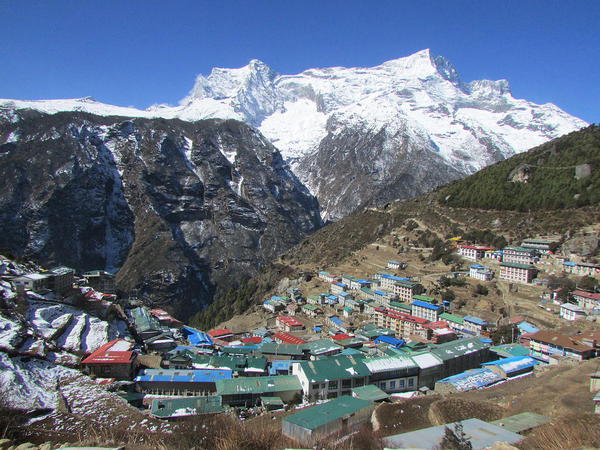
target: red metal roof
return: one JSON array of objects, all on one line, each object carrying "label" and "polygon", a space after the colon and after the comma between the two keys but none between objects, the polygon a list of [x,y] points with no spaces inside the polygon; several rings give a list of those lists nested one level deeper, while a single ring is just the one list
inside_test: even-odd
[{"label": "red metal roof", "polygon": [[341,340],[350,339],[353,337],[347,334],[342,333],[340,334],[339,334],[332,336],[332,339],[337,340]]},{"label": "red metal roof", "polygon": [[262,338],[258,336],[255,336],[251,337],[243,338],[242,341],[244,343],[254,344],[258,344],[262,342]]},{"label": "red metal roof", "polygon": [[280,341],[284,343],[300,345],[306,343],[307,341],[292,335],[288,333],[283,332],[279,332],[274,335],[273,338]]},{"label": "red metal roof", "polygon": [[132,347],[130,343],[121,339],[116,339],[105,344],[92,353],[80,362],[83,364],[116,364],[131,363],[136,356],[136,353],[129,350]]},{"label": "red metal roof", "polygon": [[479,250],[493,250],[493,248],[491,247],[478,246],[470,245],[464,245],[460,247],[463,248]]},{"label": "red metal roof", "polygon": [[449,328],[449,324],[446,321],[442,320],[438,320],[440,321],[432,322],[422,325],[425,327],[432,329],[442,329]]},{"label": "red metal roof", "polygon": [[600,301],[600,294],[592,293],[580,290],[576,290],[572,292],[572,295],[575,295]]},{"label": "red metal roof", "polygon": [[233,334],[231,330],[225,329],[215,329],[207,332],[207,334],[211,336],[212,337],[216,338],[224,336]]},{"label": "red metal roof", "polygon": [[406,313],[396,312],[388,310],[385,310],[385,314],[390,317],[396,319],[404,321],[411,322],[423,325],[429,322],[427,319],[425,319],[407,314]]},{"label": "red metal roof", "polygon": [[302,322],[301,322],[295,318],[290,316],[279,316],[277,319],[278,321],[283,323],[289,326],[304,326]]}]

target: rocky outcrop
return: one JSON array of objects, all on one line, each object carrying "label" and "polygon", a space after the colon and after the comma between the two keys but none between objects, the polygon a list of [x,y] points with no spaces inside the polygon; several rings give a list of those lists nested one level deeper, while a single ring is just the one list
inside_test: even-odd
[{"label": "rocky outcrop", "polygon": [[124,291],[136,290],[151,304],[161,304],[184,317],[211,301],[214,295],[245,277],[254,275],[263,263],[272,259],[321,225],[318,204],[288,168],[278,151],[256,130],[240,122],[219,120],[192,122],[158,119],[127,119],[119,117],[101,117],[83,113],[61,113],[49,115],[23,110],[0,124],[0,210],[0,248],[10,249],[14,254],[34,257],[46,264],[61,263],[85,270],[95,269],[117,270],[118,287]]}]

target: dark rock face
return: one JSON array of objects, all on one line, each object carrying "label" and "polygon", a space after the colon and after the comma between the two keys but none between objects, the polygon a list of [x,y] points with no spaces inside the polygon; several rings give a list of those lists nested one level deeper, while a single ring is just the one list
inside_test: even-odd
[{"label": "dark rock face", "polygon": [[308,155],[299,163],[296,170],[306,185],[311,186],[313,192],[320,200],[323,217],[336,220],[340,219],[366,206],[381,206],[396,200],[415,197],[450,181],[464,177],[463,173],[450,167],[440,156],[431,150],[431,142],[423,144],[398,129],[392,133],[384,127],[378,131],[345,129],[329,133],[321,142],[316,152]]},{"label": "dark rock face", "polygon": [[236,121],[210,120],[191,123],[177,120],[102,117],[73,112],[47,115],[30,111],[20,111],[0,124],[0,208],[0,248],[10,249],[13,253],[36,258],[45,264],[66,264],[81,270],[100,268],[117,271],[118,287],[126,292],[136,288],[152,304],[164,306],[184,317],[211,301],[214,296],[245,276],[254,276],[261,265],[274,258],[321,225],[318,204],[284,163],[278,151],[255,129]]}]

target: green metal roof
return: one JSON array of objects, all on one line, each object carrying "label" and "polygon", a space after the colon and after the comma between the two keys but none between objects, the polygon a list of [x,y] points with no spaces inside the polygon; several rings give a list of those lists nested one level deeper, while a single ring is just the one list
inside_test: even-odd
[{"label": "green metal roof", "polygon": [[476,338],[468,338],[456,340],[434,346],[430,351],[435,355],[445,361],[451,359],[471,353],[489,347],[481,341],[477,336]]},{"label": "green metal roof", "polygon": [[354,388],[352,390],[353,397],[369,401],[378,401],[388,399],[389,395],[373,384],[360,387]]},{"label": "green metal roof", "polygon": [[536,250],[519,246],[510,246],[512,247],[508,247],[504,248],[504,251],[508,250],[512,250],[518,252],[528,253],[532,253],[536,252]]},{"label": "green metal roof", "polygon": [[528,412],[521,413],[494,421],[488,422],[490,423],[499,426],[516,433],[520,433],[526,431],[550,421],[549,418],[539,414]]},{"label": "green metal roof", "polygon": [[383,335],[394,336],[395,332],[389,329],[377,327],[377,326],[373,324],[369,324],[355,330],[355,334],[364,336],[368,338],[368,339],[372,339]]},{"label": "green metal roof", "polygon": [[439,319],[441,320],[445,320],[451,322],[462,325],[464,322],[463,318],[460,316],[448,313],[443,313],[439,315]]},{"label": "green metal roof", "polygon": [[267,364],[268,363],[267,358],[263,357],[236,356],[214,355],[201,355],[190,352],[186,352],[185,355],[189,356],[193,364],[200,367],[205,367],[211,369],[229,369],[236,372],[243,371],[248,368],[266,370]]},{"label": "green metal roof", "polygon": [[266,343],[264,343],[260,348],[260,352],[264,354],[275,355],[282,355],[299,356],[304,354],[302,346],[293,344]]},{"label": "green metal roof", "polygon": [[389,307],[405,310],[410,312],[412,308],[410,304],[394,301],[390,301],[389,305],[391,306]]},{"label": "green metal roof", "polygon": [[160,330],[161,328],[160,324],[149,312],[145,307],[139,307],[131,310],[131,314],[135,324],[135,327],[138,332],[142,332],[150,330]]},{"label": "green metal roof", "polygon": [[331,339],[319,339],[321,340],[310,341],[306,343],[301,345],[302,349],[309,351],[310,354],[316,355],[337,349],[340,347]]},{"label": "green metal roof", "polygon": [[432,297],[427,296],[423,295],[413,295],[413,300],[417,300],[424,301],[430,303],[434,303],[435,301],[436,300]]},{"label": "green metal roof", "polygon": [[532,265],[528,264],[523,264],[507,262],[503,262],[502,261],[501,266],[508,267],[523,269],[534,269],[536,268]]},{"label": "green metal roof", "polygon": [[[318,309],[318,307],[314,305],[307,304],[303,304],[305,305],[302,305],[302,308],[306,310],[314,311]],[[315,296],[318,298],[320,298],[321,297]]]},{"label": "green metal roof", "polygon": [[395,285],[407,288],[413,288],[419,285],[419,283],[418,282],[408,281],[398,281],[394,283],[396,284]]},{"label": "green metal roof", "polygon": [[499,345],[490,347],[490,350],[495,352],[503,356],[509,357],[516,356],[526,356],[530,354],[530,348],[519,344],[505,344],[503,345]]},{"label": "green metal roof", "polygon": [[216,380],[216,390],[218,395],[260,394],[267,393],[271,393],[289,391],[300,391],[302,388],[297,376],[293,375],[278,375],[280,376],[260,377],[242,377],[230,379]]},{"label": "green metal roof", "polygon": [[309,430],[314,430],[333,421],[350,415],[362,409],[373,405],[372,402],[348,396],[342,396],[325,403],[308,408],[282,419],[283,420]]},{"label": "green metal roof", "polygon": [[225,411],[222,405],[221,396],[204,396],[202,397],[188,397],[169,399],[152,399],[151,412],[154,416],[161,418],[175,417],[214,413],[219,413]]},{"label": "green metal roof", "polygon": [[308,378],[309,382],[321,382],[331,380],[357,378],[369,376],[370,372],[367,366],[363,363],[363,359],[355,356],[344,356],[340,355],[335,358],[329,358],[313,361],[303,361],[298,364]]},{"label": "green metal roof", "polygon": [[283,400],[279,397],[275,396],[261,396],[261,402],[263,406],[283,406],[284,404]]}]

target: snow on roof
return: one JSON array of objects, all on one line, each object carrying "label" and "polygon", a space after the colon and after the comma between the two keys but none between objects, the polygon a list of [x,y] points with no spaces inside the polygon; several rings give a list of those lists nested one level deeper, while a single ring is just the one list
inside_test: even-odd
[{"label": "snow on roof", "polygon": [[416,355],[412,356],[412,358],[418,366],[422,369],[424,369],[440,365],[442,364],[442,361],[434,355],[430,353],[422,353],[424,354]]},{"label": "snow on roof", "polygon": [[532,367],[540,363],[529,356],[514,356],[516,357],[506,358],[502,359],[485,363],[482,363],[482,366],[496,366],[498,367],[508,374],[511,373],[523,370],[527,368]]},{"label": "snow on roof", "polygon": [[82,364],[120,364],[132,362],[136,355],[133,351],[128,351],[131,347],[131,343],[118,339],[109,342],[105,344],[92,353],[86,358],[81,361]]},{"label": "snow on roof", "polygon": [[417,364],[411,357],[405,356],[398,356],[396,357],[385,357],[365,359],[363,361],[372,373],[400,370],[400,369],[417,368]]},{"label": "snow on roof", "polygon": [[574,312],[584,312],[583,308],[577,305],[569,303],[564,303],[559,306],[563,309],[565,309]]}]

